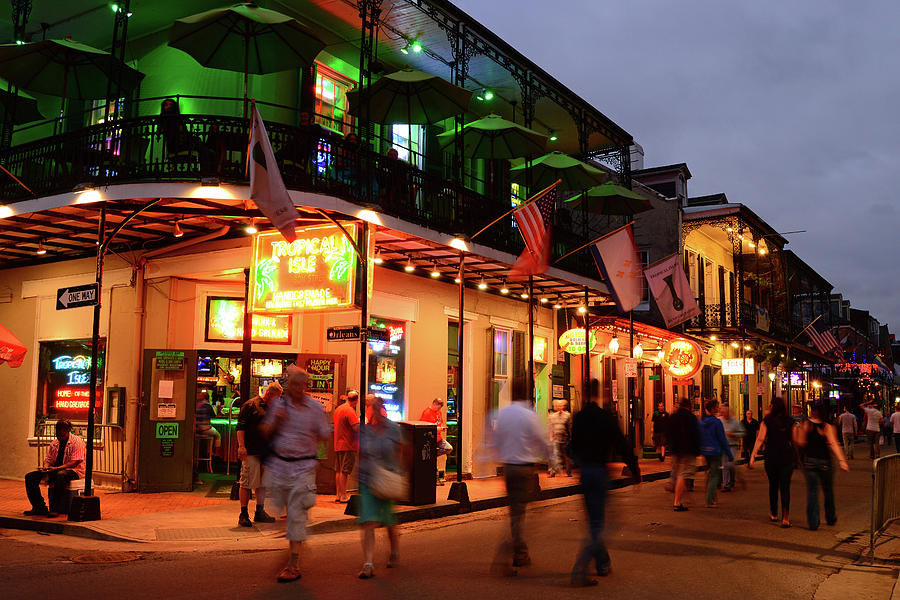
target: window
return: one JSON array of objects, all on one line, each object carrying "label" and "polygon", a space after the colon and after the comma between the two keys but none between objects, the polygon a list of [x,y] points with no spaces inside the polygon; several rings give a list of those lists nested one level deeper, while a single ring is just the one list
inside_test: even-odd
[{"label": "window", "polygon": [[424,162],[424,127],[419,125],[397,124],[391,125],[391,143],[398,153],[398,158],[417,168],[423,168]]},{"label": "window", "polygon": [[712,260],[703,258],[704,270],[704,279],[705,297],[707,305],[716,304],[719,302],[718,285],[718,272],[715,264]]},{"label": "window", "polygon": [[688,261],[688,274],[690,286],[695,298],[699,298],[699,282],[697,262],[697,253],[692,250],[687,250]]},{"label": "window", "polygon": [[[641,302],[649,302],[649,286],[646,277],[640,277],[641,287]],[[645,269],[650,263],[650,255],[649,250],[640,250],[640,257],[642,265]]]},{"label": "window", "polygon": [[493,328],[492,335],[493,377],[496,379],[506,379],[509,375],[510,341],[511,334],[510,330],[497,328]]},{"label": "window", "polygon": [[369,341],[368,344],[371,354],[368,361],[368,381],[369,391],[382,400],[389,419],[396,421],[404,419],[405,405],[405,347],[407,322],[388,320],[371,316],[369,325],[388,330],[389,342]]},{"label": "window", "polygon": [[348,108],[347,92],[353,89],[354,85],[352,81],[344,77],[337,72],[316,62],[316,86],[315,90],[316,100],[315,108],[316,122],[347,135],[352,129],[352,122],[347,113]]},{"label": "window", "polygon": [[[45,421],[54,421],[60,419],[69,419],[75,421],[87,421],[90,389],[91,339],[41,342],[39,347],[37,400],[36,405],[36,426]],[[97,424],[102,423],[102,411],[104,398],[103,387],[105,360],[105,339],[101,339],[99,345],[97,376],[97,392],[95,400],[95,417]]]}]

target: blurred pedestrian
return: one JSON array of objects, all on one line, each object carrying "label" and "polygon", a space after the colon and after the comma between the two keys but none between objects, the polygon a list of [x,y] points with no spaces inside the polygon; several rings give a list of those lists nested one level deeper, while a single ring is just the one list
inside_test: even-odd
[{"label": "blurred pedestrian", "polygon": [[364,564],[358,576],[361,580],[374,577],[374,560],[375,528],[386,526],[390,545],[390,552],[386,567],[393,568],[399,560],[399,535],[393,500],[379,497],[372,491],[373,478],[378,477],[379,468],[394,473],[401,472],[401,464],[399,456],[402,438],[399,426],[387,417],[382,405],[382,400],[369,393],[366,397],[366,404],[373,407],[371,419],[360,435],[360,455],[359,478],[360,512],[358,521],[362,528],[362,544]]},{"label": "blurred pedestrian", "polygon": [[844,453],[848,459],[852,459],[854,454],[854,448],[858,425],[856,417],[850,412],[849,407],[845,405],[842,413],[838,419],[841,429]]},{"label": "blurred pedestrian", "polygon": [[823,406],[817,402],[809,402],[809,418],[796,430],[797,446],[804,449],[803,467],[807,485],[807,520],[810,530],[816,530],[820,522],[818,494],[818,487],[821,485],[823,491],[826,523],[830,526],[835,524],[837,519],[833,488],[834,470],[829,455],[829,449],[837,459],[842,470],[849,471],[849,467],[838,442],[834,427],[823,421]]},{"label": "blurred pedestrian", "polygon": [[490,442],[498,461],[502,463],[509,507],[511,539],[501,543],[493,563],[492,572],[514,576],[516,567],[529,566],[531,561],[524,534],[524,522],[527,503],[533,500],[539,488],[536,467],[537,462],[547,457],[546,433],[542,431],[533,403],[528,400],[524,382],[513,381],[513,402],[498,412],[493,429]]},{"label": "blurred pedestrian", "polygon": [[754,446],[760,425],[758,421],[753,416],[752,411],[748,410],[745,413],[744,419],[741,420],[741,424],[745,431],[745,436],[742,445],[742,454],[745,459],[749,459],[750,453]]},{"label": "blurred pedestrian", "polygon": [[666,447],[666,434],[667,422],[669,414],[665,409],[665,403],[660,401],[652,416],[652,426],[653,430],[652,437],[653,443],[660,462],[665,461]]},{"label": "blurred pedestrian", "polygon": [[891,414],[889,422],[892,428],[894,444],[898,455],[900,452],[900,401],[895,406],[895,412]]},{"label": "blurred pedestrian", "polygon": [[731,450],[726,437],[722,423],[717,416],[718,412],[718,401],[714,399],[708,399],[705,404],[706,415],[699,422],[700,449],[708,467],[707,478],[706,503],[707,508],[716,506],[716,493],[722,477],[722,459],[723,455],[727,456],[730,460],[734,460]]},{"label": "blurred pedestrian", "polygon": [[769,519],[773,522],[778,522],[778,505],[779,493],[781,500],[781,528],[790,528],[790,485],[796,459],[796,452],[793,441],[793,419],[787,413],[787,408],[783,399],[779,397],[775,397],[760,427],[759,433],[748,463],[748,468],[752,469],[755,463],[756,455],[763,443],[765,443],[765,470],[769,484]]},{"label": "blurred pedestrian", "polygon": [[719,418],[723,426],[730,451],[731,459],[727,453],[722,454],[723,466],[723,475],[722,492],[731,492],[735,486],[738,478],[735,466],[741,442],[745,435],[745,431],[743,425],[732,415],[728,406],[723,404],[719,410]]},{"label": "blurred pedestrian", "polygon": [[572,426],[572,416],[566,409],[566,400],[558,399],[553,401],[554,411],[548,415],[549,434],[551,450],[549,476],[553,477],[564,470],[567,476],[571,477],[571,468],[568,449]]},{"label": "blurred pedestrian", "polygon": [[667,439],[669,446],[669,450],[673,457],[672,472],[674,479],[674,511],[685,511],[689,509],[682,502],[687,485],[686,479],[692,479],[696,470],[696,458],[700,453],[700,443],[698,423],[696,417],[691,410],[691,400],[685,397],[680,400],[678,410],[670,416],[668,424]]},{"label": "blurred pedestrian", "polygon": [[316,474],[318,443],[327,440],[331,432],[322,404],[306,394],[310,375],[305,371],[296,367],[289,370],[287,388],[283,394],[272,402],[259,429],[269,440],[269,454],[266,460],[263,478],[263,483],[276,506],[285,507],[287,519],[285,536],[289,544],[289,561],[276,578],[278,582],[285,582],[300,579],[300,554],[302,543],[306,538],[307,511],[316,504]]},{"label": "blurred pedestrian", "polygon": [[572,450],[580,469],[580,481],[587,514],[589,539],[577,556],[571,576],[571,585],[579,587],[596,585],[597,581],[588,577],[587,572],[589,564],[593,559],[598,577],[608,575],[611,568],[611,561],[603,539],[608,479],[607,463],[614,451],[623,458],[632,475],[635,485],[640,485],[641,477],[638,461],[620,429],[615,415],[599,406],[599,381],[595,379],[591,381],[591,395],[587,404],[575,417],[572,428]]},{"label": "blurred pedestrian", "polygon": [[359,400],[359,392],[352,390],[346,395],[346,401],[338,406],[333,414],[334,427],[335,473],[336,503],[345,503],[349,501],[349,495],[347,489],[347,484],[355,466],[359,449],[359,417],[357,411]]},{"label": "blurred pedestrian", "polygon": [[865,415],[865,428],[867,440],[870,451],[870,458],[873,459],[880,457],[880,442],[881,430],[884,420],[884,418],[875,401],[871,401],[862,405]]},{"label": "blurred pedestrian", "polygon": [[257,396],[242,404],[237,418],[236,433],[238,445],[237,455],[242,464],[239,479],[239,491],[240,511],[238,525],[244,527],[252,527],[248,511],[251,496],[255,491],[256,503],[254,521],[258,523],[272,523],[276,519],[265,512],[266,489],[262,484],[262,461],[266,448],[266,441],[259,429],[267,410],[269,403],[283,394],[282,386],[273,380],[266,388],[262,396]]}]

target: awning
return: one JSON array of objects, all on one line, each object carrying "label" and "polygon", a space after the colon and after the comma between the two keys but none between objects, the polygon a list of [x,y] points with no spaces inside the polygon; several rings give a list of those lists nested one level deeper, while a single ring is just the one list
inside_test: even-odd
[{"label": "awning", "polygon": [[8,329],[4,326],[0,324],[0,364],[7,362],[12,367],[18,367],[22,364],[27,352],[26,346]]},{"label": "awning", "polygon": [[[637,321],[633,322],[634,337],[648,338],[664,343],[680,338],[688,339],[694,341],[707,351],[714,346],[706,339],[693,336],[679,332],[675,332]],[[630,320],[625,318],[614,316],[603,316],[591,319],[591,327],[602,328],[626,335],[630,332]]]}]

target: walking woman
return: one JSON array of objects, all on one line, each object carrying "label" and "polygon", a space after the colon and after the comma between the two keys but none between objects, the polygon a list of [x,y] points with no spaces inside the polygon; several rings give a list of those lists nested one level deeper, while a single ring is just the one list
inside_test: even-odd
[{"label": "walking woman", "polygon": [[820,484],[823,490],[826,522],[829,526],[834,525],[837,520],[833,488],[834,468],[829,456],[829,449],[838,460],[841,470],[849,472],[849,467],[837,438],[834,427],[822,420],[822,404],[809,402],[809,419],[797,428],[797,446],[805,449],[803,464],[807,485],[807,522],[811,530],[816,530],[820,522],[818,495],[818,488]]},{"label": "walking woman", "polygon": [[382,405],[381,399],[369,394],[366,398],[366,408],[371,407],[370,417],[360,436],[359,488],[360,502],[360,510],[359,523],[362,528],[362,544],[364,559],[364,564],[359,576],[360,580],[374,577],[374,561],[375,529],[381,525],[387,528],[390,545],[390,553],[387,565],[388,569],[395,566],[399,558],[399,535],[396,516],[394,512],[394,502],[377,496],[372,492],[373,478],[385,470],[397,473],[401,470],[399,456],[401,441],[401,434],[399,426],[388,419]]},{"label": "walking woman", "polygon": [[790,484],[796,455],[792,437],[793,419],[788,415],[784,399],[777,397],[773,399],[769,412],[761,423],[758,435],[749,459],[748,468],[753,468],[758,450],[765,443],[765,470],[769,483],[770,521],[777,522],[779,493],[781,498],[781,528],[787,528],[791,526],[789,514],[790,506]]},{"label": "walking woman", "polygon": [[701,453],[704,457],[708,467],[707,478],[706,507],[711,508],[717,506],[716,499],[716,491],[721,481],[722,475],[721,467],[723,454],[732,462],[736,460],[728,443],[723,425],[716,415],[718,414],[718,400],[710,399],[705,402],[706,415],[699,421],[700,444]]}]

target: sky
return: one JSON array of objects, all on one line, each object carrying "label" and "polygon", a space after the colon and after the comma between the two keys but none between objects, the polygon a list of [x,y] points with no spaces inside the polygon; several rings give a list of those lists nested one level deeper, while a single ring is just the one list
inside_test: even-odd
[{"label": "sky", "polygon": [[597,0],[454,0],[455,4],[624,128],[644,147],[646,167],[685,162],[693,175],[687,186],[691,197],[724,192],[730,201],[744,204],[780,232],[807,230],[786,236],[790,248],[858,309],[866,310],[900,335],[900,208],[896,195],[900,187],[900,1],[790,0],[745,2],[714,0],[638,0],[627,2]]}]

